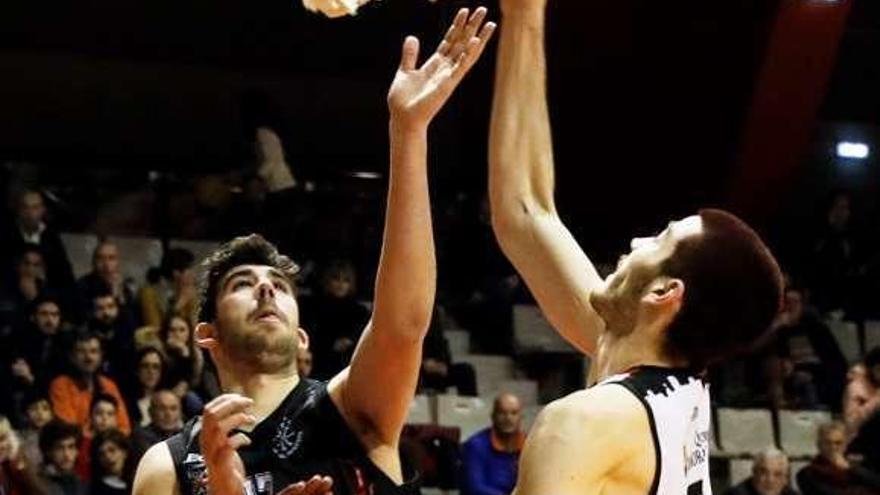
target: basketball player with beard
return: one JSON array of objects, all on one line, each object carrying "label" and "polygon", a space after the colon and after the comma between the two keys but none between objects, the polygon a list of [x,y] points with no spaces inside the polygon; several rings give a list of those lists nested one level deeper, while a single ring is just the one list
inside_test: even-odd
[{"label": "basketball player with beard", "polygon": [[[709,443],[710,413],[709,388],[703,377],[706,366],[752,344],[768,330],[781,302],[782,278],[775,259],[755,232],[738,218],[721,210],[701,210],[695,215],[671,223],[659,235],[631,240],[631,252],[622,257],[614,273],[603,280],[557,214],[554,198],[553,152],[545,85],[546,67],[544,48],[546,0],[501,0],[502,20],[490,137],[490,196],[493,227],[501,247],[527,283],[549,321],[568,341],[593,358],[588,388],[550,404],[540,415],[521,454],[517,495],[552,495],[631,494],[696,495],[712,493],[709,481]],[[634,201],[622,186],[621,201]],[[583,184],[586,189],[605,185]]]},{"label": "basketball player with beard", "polygon": [[216,364],[224,393],[206,405],[202,416],[188,423],[181,433],[151,448],[140,463],[134,485],[134,495],[197,494],[223,495],[322,494],[364,494],[411,493],[418,488],[403,480],[397,444],[416,387],[421,360],[421,350],[432,312],[436,274],[427,174],[427,127],[481,53],[496,26],[484,22],[486,10],[480,7],[471,16],[467,9],[460,10],[439,48],[421,67],[417,67],[418,40],[410,36],[405,42],[400,66],[389,91],[391,159],[385,233],[376,282],[372,316],[356,348],[349,367],[326,383],[299,378],[295,357],[308,347],[308,336],[299,326],[299,314],[294,292],[295,264],[259,236],[236,238],[205,259],[196,339],[201,347],[207,349]]}]

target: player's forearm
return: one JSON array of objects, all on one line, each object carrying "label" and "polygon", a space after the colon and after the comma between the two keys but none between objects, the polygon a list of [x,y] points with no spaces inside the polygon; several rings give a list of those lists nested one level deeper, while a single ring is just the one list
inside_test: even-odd
[{"label": "player's forearm", "polygon": [[435,295],[436,267],[427,175],[427,128],[419,126],[414,127],[400,126],[392,119],[389,129],[390,134],[391,162],[383,244],[376,281],[373,320],[373,327],[380,331],[394,332],[401,337],[422,340],[426,334]]},{"label": "player's forearm", "polygon": [[552,141],[546,95],[544,40],[544,10],[506,13],[501,22],[501,28],[490,133],[489,156],[489,187],[494,226],[503,235],[507,229],[521,223],[529,213],[555,213],[553,198],[554,183]]}]

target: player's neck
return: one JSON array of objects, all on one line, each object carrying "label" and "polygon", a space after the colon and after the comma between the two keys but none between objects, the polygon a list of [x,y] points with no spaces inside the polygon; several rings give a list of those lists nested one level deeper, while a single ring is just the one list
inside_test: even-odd
[{"label": "player's neck", "polygon": [[254,405],[250,411],[260,421],[270,415],[284,400],[299,383],[300,379],[294,365],[291,369],[287,369],[283,372],[268,374],[243,372],[239,369],[234,371],[219,372],[224,393],[237,393],[250,398],[254,400]]},{"label": "player's neck", "polygon": [[674,368],[685,367],[686,363],[680,360],[672,359],[664,355],[661,344],[652,339],[649,332],[638,329],[625,335],[617,335],[610,333],[606,333],[600,336],[596,356],[596,365],[590,377],[596,382],[603,380],[607,377],[622,373],[639,366],[653,366]]}]

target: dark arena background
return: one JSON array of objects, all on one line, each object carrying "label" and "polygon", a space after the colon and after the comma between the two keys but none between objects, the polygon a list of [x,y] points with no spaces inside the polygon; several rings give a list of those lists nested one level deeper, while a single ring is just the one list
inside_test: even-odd
[{"label": "dark arena background", "polygon": [[[38,440],[51,411],[62,417],[71,400],[54,393],[53,380],[76,366],[71,335],[84,329],[105,333],[99,367],[119,385],[119,409],[128,408],[127,466],[159,438],[148,411],[154,390],[169,388],[178,412],[169,425],[195,414],[214,393],[211,363],[195,357],[190,320],[180,322],[189,332],[177,347],[168,337],[167,311],[192,304],[192,276],[202,255],[234,236],[258,231],[302,265],[299,295],[303,326],[315,333],[310,373],[318,379],[333,376],[366,322],[382,236],[388,163],[387,92],[407,33],[422,39],[422,58],[434,47],[457,9],[478,4],[462,0],[373,0],[352,17],[332,19],[306,11],[297,0],[88,1],[52,4],[14,0],[0,5],[0,243],[0,415],[0,443],[14,436],[21,447],[0,444],[4,471],[20,449],[42,477],[52,457]],[[880,3],[874,0],[548,1],[548,87],[556,164],[556,196],[560,215],[602,271],[609,271],[634,236],[657,234],[667,222],[707,206],[727,208],[755,226],[778,256],[789,283],[779,332],[755,352],[711,370],[714,413],[712,473],[717,494],[750,478],[772,446],[788,454],[792,489],[798,471],[816,457],[818,424],[841,419],[851,440],[864,426],[880,424],[880,149]],[[587,361],[555,335],[495,243],[486,203],[487,143],[497,39],[431,126],[429,168],[438,264],[437,304],[425,350],[422,381],[406,429],[404,455],[423,472],[423,493],[486,493],[464,485],[459,444],[491,423],[492,400],[503,391],[521,399],[524,431],[544,404],[584,386]],[[260,173],[262,160],[255,135],[261,127],[280,137],[293,181],[280,188]],[[94,288],[104,276],[117,282],[103,314]],[[93,453],[84,440],[78,447],[77,474],[84,483],[92,482],[83,464]],[[870,471],[880,440],[849,460]],[[161,357],[162,378],[141,372]],[[21,240],[29,221],[42,234]],[[499,19],[497,0],[488,0],[489,18]],[[0,495],[10,489],[6,470],[0,477]],[[130,472],[125,472],[121,493],[131,489]],[[91,470],[104,462],[96,452]],[[119,361],[128,351],[136,362]]]}]

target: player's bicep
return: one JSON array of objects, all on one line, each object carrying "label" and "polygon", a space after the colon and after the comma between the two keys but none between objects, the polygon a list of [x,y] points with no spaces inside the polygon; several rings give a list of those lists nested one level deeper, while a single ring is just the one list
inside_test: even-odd
[{"label": "player's bicep", "polygon": [[171,454],[165,442],[160,442],[149,448],[138,465],[134,481],[132,495],[179,495],[176,474]]},{"label": "player's bicep", "polygon": [[374,327],[372,321],[367,326],[356,348],[349,367],[334,378],[330,383],[331,393],[348,421],[362,437],[372,443],[395,444],[404,423],[416,388],[421,360],[421,339],[398,338],[394,332],[384,332]]},{"label": "player's bicep", "polygon": [[502,248],[530,289],[551,325],[565,338],[584,353],[592,355],[595,349],[597,338],[603,323],[589,302],[589,294],[601,286],[602,281],[593,265],[559,217],[552,213],[533,213],[523,216],[515,228],[504,234],[499,233],[499,242]]}]

